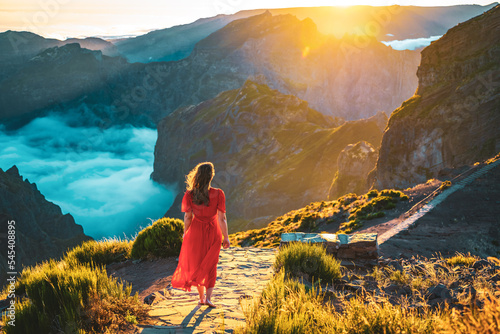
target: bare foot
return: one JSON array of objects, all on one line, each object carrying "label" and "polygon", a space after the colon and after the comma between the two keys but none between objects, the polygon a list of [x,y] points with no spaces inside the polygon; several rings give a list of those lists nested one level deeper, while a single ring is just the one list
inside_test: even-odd
[{"label": "bare foot", "polygon": [[198,304],[199,306],[202,305],[207,305],[206,301],[201,299],[200,300]]},{"label": "bare foot", "polygon": [[212,303],[209,299],[206,299],[205,305],[207,305],[211,308],[216,308],[216,305]]}]

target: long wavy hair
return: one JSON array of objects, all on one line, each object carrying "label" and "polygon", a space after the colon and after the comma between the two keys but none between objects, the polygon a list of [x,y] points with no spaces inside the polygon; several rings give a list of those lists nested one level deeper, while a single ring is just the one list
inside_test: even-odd
[{"label": "long wavy hair", "polygon": [[214,165],[210,162],[204,162],[198,164],[186,177],[186,189],[192,192],[193,203],[199,205],[203,204],[207,206],[209,205],[209,192],[210,184],[215,174],[215,170]]}]

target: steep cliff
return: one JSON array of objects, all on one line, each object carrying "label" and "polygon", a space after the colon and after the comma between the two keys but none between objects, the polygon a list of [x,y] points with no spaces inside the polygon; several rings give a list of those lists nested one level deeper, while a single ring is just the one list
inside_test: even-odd
[{"label": "steep cliff", "polygon": [[[15,271],[21,272],[22,266],[31,265],[52,258],[56,258],[62,255],[67,249],[75,246],[83,241],[93,239],[84,234],[82,226],[75,224],[73,217],[69,214],[63,215],[59,206],[47,201],[43,195],[38,191],[35,184],[23,179],[15,165],[5,172],[0,169],[0,213],[1,241],[0,266],[2,270],[2,282],[5,282],[6,272]],[[14,220],[16,241],[15,246],[15,270],[7,269],[7,250],[8,222]]]},{"label": "steep cliff", "polygon": [[364,194],[370,187],[367,181],[367,177],[370,171],[375,167],[378,155],[378,149],[364,141],[362,141],[355,144],[350,144],[343,149],[338,157],[337,164],[338,170],[333,181],[330,189],[328,199],[334,200],[347,193]]},{"label": "steep cliff", "polygon": [[440,170],[473,163],[495,155],[500,149],[500,5],[489,11],[449,30],[443,37],[426,48],[422,52],[422,60],[418,70],[419,84],[416,94],[392,113],[387,129],[384,134],[377,164],[376,182],[377,188],[404,187],[423,182],[430,178],[435,177]]},{"label": "steep cliff", "polygon": [[215,98],[193,106],[181,108],[164,118],[158,125],[158,138],[156,146],[153,179],[162,183],[176,183],[182,193],[184,176],[199,162],[208,160],[215,164],[216,174],[213,185],[223,189],[226,193],[231,221],[229,230],[234,231],[264,225],[267,221],[256,222],[262,217],[275,216],[315,200],[321,200],[327,197],[330,183],[336,171],[336,164],[339,153],[346,145],[364,140],[377,147],[380,143],[382,132],[375,119],[347,122],[324,115],[309,107],[308,103],[294,96],[282,94],[265,86],[248,80],[240,89],[223,92]]}]

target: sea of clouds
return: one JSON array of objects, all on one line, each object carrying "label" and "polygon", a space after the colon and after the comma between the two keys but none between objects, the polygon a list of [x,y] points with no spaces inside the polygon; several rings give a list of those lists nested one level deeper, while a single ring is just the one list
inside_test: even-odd
[{"label": "sea of clouds", "polygon": [[[403,40],[382,41],[385,45],[390,46],[395,50],[414,50],[425,47],[431,44],[431,42],[437,40],[443,36],[441,35],[437,36],[433,36],[426,38],[407,39]],[[387,35],[392,35],[391,33]]]},{"label": "sea of clouds", "polygon": [[35,183],[42,194],[49,200],[60,206],[64,213],[70,213],[78,224],[82,225],[86,234],[98,239],[105,237],[132,237],[143,227],[149,225],[151,221],[162,217],[174,201],[174,191],[150,180],[150,175],[153,169],[154,147],[157,137],[157,131],[149,128],[113,127],[106,129],[95,127],[74,127],[69,125],[68,117],[52,115],[42,118],[37,118],[25,126],[13,132],[6,132],[0,127],[0,168],[5,170],[16,164],[22,176]]}]

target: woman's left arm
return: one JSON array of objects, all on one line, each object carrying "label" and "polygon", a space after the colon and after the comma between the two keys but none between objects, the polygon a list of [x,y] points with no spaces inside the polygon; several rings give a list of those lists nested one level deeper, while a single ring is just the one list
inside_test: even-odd
[{"label": "woman's left arm", "polygon": [[192,221],[193,216],[192,211],[188,211],[190,212],[185,212],[184,219],[184,232],[183,237],[184,237],[190,226]]}]

